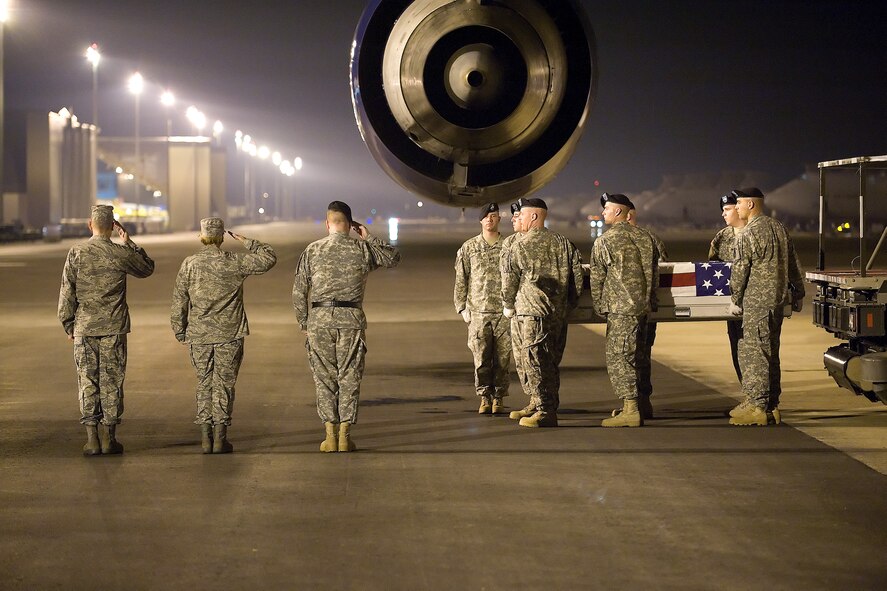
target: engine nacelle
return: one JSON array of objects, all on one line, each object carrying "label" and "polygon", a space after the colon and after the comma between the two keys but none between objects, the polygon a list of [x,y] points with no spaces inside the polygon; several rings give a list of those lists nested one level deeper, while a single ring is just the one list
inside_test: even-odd
[{"label": "engine nacelle", "polygon": [[444,204],[463,207],[514,199],[537,191],[566,165],[583,131],[595,93],[597,69],[593,32],[580,6],[573,0],[372,0],[364,12],[354,38],[351,60],[351,83],[353,104],[358,127],[374,158],[388,175],[407,190]]}]

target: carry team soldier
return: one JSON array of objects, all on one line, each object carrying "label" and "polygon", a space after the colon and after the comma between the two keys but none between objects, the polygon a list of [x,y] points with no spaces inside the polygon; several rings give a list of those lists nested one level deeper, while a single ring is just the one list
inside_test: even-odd
[{"label": "carry team soldier", "polygon": [[[524,235],[526,230],[522,224],[520,213],[523,199],[519,199],[510,205],[511,217],[513,232],[503,240],[502,249],[500,257],[500,275],[504,273],[503,266],[509,260],[506,255],[515,241]],[[510,330],[512,349],[516,372],[520,383],[524,383],[525,376],[521,362],[521,345],[520,334],[516,327],[517,318],[513,316],[510,320]],[[538,402],[531,400],[524,408],[509,413],[509,419],[517,420],[534,414]]]},{"label": "carry team soldier", "polygon": [[608,373],[615,393],[623,402],[623,408],[612,412],[612,417],[602,421],[603,427],[642,427],[643,421],[638,404],[638,351],[642,347],[647,316],[655,303],[655,289],[658,284],[658,250],[653,239],[649,233],[628,223],[628,212],[633,204],[625,195],[604,193],[601,198],[604,222],[611,227],[593,244],[590,271],[591,296],[596,312],[607,319],[606,344],[606,361]]},{"label": "carry team soldier", "polygon": [[227,429],[230,425],[235,396],[235,386],[244,352],[244,337],[250,333],[243,302],[243,284],[248,276],[264,274],[276,264],[276,254],[270,245],[227,231],[250,252],[237,254],[220,249],[226,235],[222,218],[212,217],[201,220],[200,240],[203,245],[200,251],[184,260],[178,273],[173,293],[170,321],[176,340],[189,347],[190,358],[197,375],[196,399],[197,407],[196,424],[201,426],[201,445],[203,453],[231,453],[233,446],[227,439]]},{"label": "carry team soldier", "polygon": [[526,427],[557,427],[557,410],[559,402],[559,361],[562,354],[560,339],[566,314],[577,304],[582,286],[581,256],[575,246],[566,238],[545,228],[544,223],[547,213],[547,206],[543,200],[537,198],[523,199],[520,214],[522,226],[526,228],[526,234],[515,241],[505,255],[502,278],[504,316],[516,318],[513,331],[519,333],[521,342],[521,363],[524,374],[521,385],[535,407],[533,414],[520,419],[519,424]]},{"label": "carry team soldier", "polygon": [[[740,218],[736,207],[737,197],[730,193],[719,198],[721,210],[721,215],[727,226],[719,231],[712,241],[708,256],[709,260],[731,263],[736,259],[736,248],[739,236],[746,225],[747,221]],[[727,320],[727,332],[731,350],[731,355],[736,374],[741,384],[742,376],[738,358],[738,344],[742,337],[742,319]]]},{"label": "carry team soldier", "polygon": [[479,216],[482,232],[464,243],[457,252],[455,263],[454,303],[456,310],[468,325],[468,345],[473,354],[475,387],[477,395],[481,400],[478,412],[482,414],[499,414],[503,409],[503,398],[508,395],[510,359],[511,355],[510,320],[502,316],[502,298],[500,264],[500,257],[504,240],[499,232],[499,206],[495,203],[490,203],[481,208]]},{"label": "carry team soldier", "polygon": [[[350,427],[357,422],[360,389],[366,350],[365,340],[366,320],[362,307],[367,275],[379,267],[392,268],[400,262],[400,253],[396,248],[369,233],[366,227],[353,221],[350,207],[342,201],[332,201],[328,207],[326,221],[328,236],[309,244],[299,258],[293,285],[293,303],[301,330],[307,334],[306,349],[316,388],[318,414],[324,423],[326,436],[320,447],[321,452],[348,452],[357,449],[350,436]],[[359,238],[348,236],[352,228]]]},{"label": "carry team soldier", "polygon": [[783,225],[763,213],[763,194],[756,188],[734,190],[731,194],[736,197],[738,214],[747,224],[739,237],[735,262],[732,268],[731,281],[732,300],[731,313],[742,316],[743,337],[740,341],[738,355],[742,378],[742,389],[745,399],[730,412],[730,424],[767,426],[769,414],[777,424],[781,421],[778,406],[781,393],[779,350],[784,306],[790,302],[796,311],[800,311],[805,293],[800,265],[792,241]]},{"label": "carry team soldier", "polygon": [[[637,360],[638,384],[638,404],[642,419],[653,419],[653,409],[651,401],[653,390],[651,378],[652,360],[652,348],[655,342],[658,323],[654,322],[647,322],[641,328],[644,332],[642,341],[643,347],[639,349]],[[635,206],[631,203],[628,216],[628,223],[647,232],[653,240],[659,253],[658,262],[666,262],[668,257],[665,244],[657,234],[648,228],[637,225],[637,212]],[[654,298],[651,311],[655,311],[657,307],[655,287],[653,291]]]},{"label": "carry team soldier", "polygon": [[[77,372],[81,418],[80,423],[86,426],[87,440],[82,452],[87,456],[123,453],[123,447],[116,439],[116,430],[124,410],[124,383],[127,359],[127,335],[131,329],[130,318],[126,297],[126,275],[144,279],[154,272],[154,261],[132,241],[127,232],[113,217],[113,206],[97,205],[92,207],[88,224],[93,236],[87,241],[72,247],[68,253],[63,270],[58,305],[58,317],[69,339],[73,341],[74,359]],[[112,243],[111,236],[115,229],[123,244]],[[104,426],[99,434],[97,426],[100,422]]]}]

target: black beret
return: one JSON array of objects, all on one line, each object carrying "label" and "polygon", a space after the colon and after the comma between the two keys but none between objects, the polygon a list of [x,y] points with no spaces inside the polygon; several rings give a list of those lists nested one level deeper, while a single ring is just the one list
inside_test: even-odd
[{"label": "black beret", "polygon": [[349,224],[353,222],[351,209],[349,205],[341,201],[332,201],[328,206],[328,211],[332,211],[337,212],[344,214]]},{"label": "black beret", "polygon": [[605,207],[608,202],[617,204],[629,207],[629,209],[635,209],[634,205],[626,195],[622,194],[615,194],[603,193],[600,199],[602,207]]},{"label": "black beret", "polygon": [[721,210],[727,205],[737,205],[737,197],[731,191],[731,193],[724,195],[719,198],[719,202]]},{"label": "black beret", "polygon": [[756,187],[747,188],[732,190],[730,194],[737,198],[763,198],[764,196],[762,192]]},{"label": "black beret", "polygon": [[479,215],[479,220],[483,220],[488,214],[495,212],[499,213],[499,207],[497,203],[488,203],[481,208]]},{"label": "black beret", "polygon": [[538,198],[529,198],[527,199],[520,199],[518,202],[521,208],[526,207],[534,208],[538,208],[547,210],[547,205],[542,199]]}]

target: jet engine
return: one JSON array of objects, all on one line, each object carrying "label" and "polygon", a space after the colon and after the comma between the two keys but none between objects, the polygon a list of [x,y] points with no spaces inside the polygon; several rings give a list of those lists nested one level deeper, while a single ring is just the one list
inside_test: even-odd
[{"label": "jet engine", "polygon": [[553,178],[567,163],[583,131],[595,95],[597,68],[593,32],[580,5],[572,0],[370,0],[356,31],[351,54],[351,88],[355,117],[362,136],[374,158],[386,173],[405,189],[446,205],[464,207],[508,200],[533,193]]}]

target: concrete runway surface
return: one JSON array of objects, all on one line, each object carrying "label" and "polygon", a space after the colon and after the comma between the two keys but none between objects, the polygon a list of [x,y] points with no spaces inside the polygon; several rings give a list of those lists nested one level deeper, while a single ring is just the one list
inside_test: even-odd
[{"label": "concrete runway surface", "polygon": [[[810,323],[810,306],[786,322],[783,334],[784,426],[731,428],[723,414],[739,397],[723,322],[661,325],[654,353],[655,419],[640,429],[601,429],[598,424],[616,405],[604,368],[602,326],[571,326],[562,371],[560,428],[525,430],[508,419],[477,416],[465,326],[452,308],[453,258],[460,243],[480,230],[476,224],[401,227],[402,266],[371,274],[367,296],[368,352],[359,422],[353,431],[358,453],[324,455],[317,450],[324,432],[315,411],[313,385],[291,303],[292,274],[301,249],[324,233],[322,225],[304,223],[241,227],[237,232],[271,242],[280,257],[272,272],[245,282],[250,327],[230,434],[236,452],[226,456],[200,455],[198,426],[193,425],[195,379],[184,347],[175,342],[168,319],[174,277],[183,258],[200,247],[194,234],[135,238],[158,263],[154,277],[128,281],[132,316],[124,418],[118,434],[127,451],[121,456],[84,459],[71,346],[55,316],[60,274],[70,240],[57,245],[0,246],[0,344],[0,589],[887,589],[887,436],[887,409],[839,389],[822,368],[822,352],[835,341]],[[700,260],[707,252],[708,237],[665,236],[673,260]],[[526,400],[515,380],[507,404],[518,409]],[[587,258],[591,242],[576,229],[568,232]]]}]

